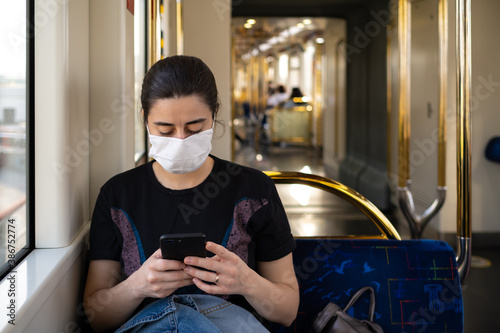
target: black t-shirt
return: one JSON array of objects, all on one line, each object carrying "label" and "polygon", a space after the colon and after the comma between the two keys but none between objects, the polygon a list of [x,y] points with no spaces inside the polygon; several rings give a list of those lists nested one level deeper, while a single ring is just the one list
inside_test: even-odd
[{"label": "black t-shirt", "polygon": [[110,179],[101,189],[93,214],[90,235],[90,260],[120,260],[125,277],[129,276],[141,266],[143,262],[159,248],[159,239],[161,235],[169,233],[181,233],[200,232],[206,235],[207,239],[223,246],[235,253],[253,270],[257,261],[272,261],[282,258],[294,250],[295,244],[284,209],[273,181],[260,171],[239,165],[211,156],[215,161],[213,169],[208,178],[199,185],[191,189],[179,190],[170,190],[159,183],[154,174],[151,162],[120,174]]}]

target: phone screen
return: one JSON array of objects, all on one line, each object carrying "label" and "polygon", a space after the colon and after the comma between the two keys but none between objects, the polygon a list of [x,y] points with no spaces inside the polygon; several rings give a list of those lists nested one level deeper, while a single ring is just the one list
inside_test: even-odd
[{"label": "phone screen", "polygon": [[165,234],[160,237],[160,246],[163,259],[169,259],[183,261],[186,256],[206,257],[206,238],[204,234],[200,233],[189,233],[185,234]]}]

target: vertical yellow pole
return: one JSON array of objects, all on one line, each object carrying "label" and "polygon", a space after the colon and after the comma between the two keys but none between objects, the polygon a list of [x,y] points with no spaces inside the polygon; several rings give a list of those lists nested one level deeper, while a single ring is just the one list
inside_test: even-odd
[{"label": "vertical yellow pole", "polygon": [[183,48],[184,44],[183,37],[183,18],[182,5],[182,1],[180,0],[176,0],[176,11],[177,15],[176,19],[177,25],[177,53],[178,55],[182,55],[184,53]]},{"label": "vertical yellow pole", "polygon": [[439,130],[438,135],[438,187],[446,187],[446,119],[447,97],[447,88],[448,72],[447,68],[448,56],[448,9],[447,0],[440,0],[438,5],[439,25],[439,87],[439,113],[438,126]]},{"label": "vertical yellow pole", "polygon": [[[387,131],[386,129],[387,137],[386,141],[387,149],[387,172],[390,178],[392,175],[392,112],[392,75],[391,60],[392,62],[391,53],[391,35],[390,37],[391,29],[391,25],[387,25],[387,35],[386,58],[386,73],[387,81],[386,86],[387,92],[386,96],[387,100]],[[389,178],[391,181],[393,179]]]},{"label": "vertical yellow pole", "polygon": [[323,56],[323,44],[316,44],[315,52],[314,71],[314,84],[313,109],[316,127],[316,141],[315,145],[319,147],[323,146],[323,103],[322,105],[323,97],[323,84],[322,86],[323,78],[323,64],[322,60]]},{"label": "vertical yellow pole", "polygon": [[410,55],[411,35],[410,30],[411,10],[407,0],[399,0],[398,17],[399,70],[399,130],[398,175],[399,173],[398,186],[401,188],[405,188],[409,179],[409,150],[410,128],[410,66],[411,64]]},{"label": "vertical yellow pole", "polygon": [[471,98],[470,94],[471,88],[471,43],[470,0],[456,0],[457,20],[456,30],[457,62],[457,202],[457,238],[458,242],[457,257],[457,263],[462,283],[466,278],[470,267],[471,247],[471,226],[470,222],[471,210],[471,138]]}]

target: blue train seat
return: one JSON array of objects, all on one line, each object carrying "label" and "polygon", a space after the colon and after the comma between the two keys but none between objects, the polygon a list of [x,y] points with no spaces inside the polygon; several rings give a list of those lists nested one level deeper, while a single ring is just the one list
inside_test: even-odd
[{"label": "blue train seat", "polygon": [[[385,333],[422,332],[442,332],[452,333],[463,332],[463,311],[461,285],[453,249],[446,242],[433,240],[399,240],[321,239],[297,239],[297,248],[294,253],[294,264],[300,288],[300,302],[298,315],[294,323],[287,328],[278,325],[272,326],[272,332],[308,332],[316,315],[331,301],[344,308],[355,291],[364,286],[372,286],[376,293],[376,305],[374,321],[382,326]],[[368,307],[368,294],[366,298],[355,303],[348,313],[359,319],[367,319]]]},{"label": "blue train seat", "polygon": [[[383,213],[362,195],[350,188],[329,178],[297,172],[286,172],[264,171],[277,184],[302,184],[323,190],[344,199],[365,214],[381,231],[382,235],[364,236],[297,238],[297,247],[293,254],[294,266],[300,289],[300,302],[297,318],[290,327],[272,326],[270,331],[278,333],[308,332],[317,314],[330,302],[344,308],[356,291],[365,286],[371,286],[375,290],[376,302],[374,321],[382,327],[385,333],[427,332],[458,333],[463,332],[464,320],[461,283],[454,250],[445,242],[437,240],[403,240]],[[367,319],[369,299],[368,293],[348,310],[349,314],[359,319]]]}]

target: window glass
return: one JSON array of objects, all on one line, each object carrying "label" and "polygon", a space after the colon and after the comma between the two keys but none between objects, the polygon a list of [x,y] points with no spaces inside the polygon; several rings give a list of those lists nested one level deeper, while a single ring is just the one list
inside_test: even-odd
[{"label": "window glass", "polygon": [[26,200],[27,196],[27,114],[27,71],[27,43],[26,26],[27,9],[25,1],[0,1],[0,159],[0,273],[4,274],[18,263],[20,254],[27,245],[28,236]]}]

